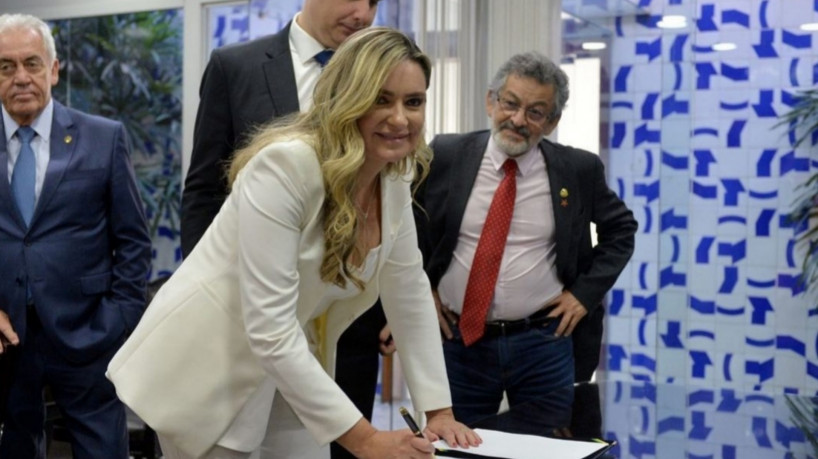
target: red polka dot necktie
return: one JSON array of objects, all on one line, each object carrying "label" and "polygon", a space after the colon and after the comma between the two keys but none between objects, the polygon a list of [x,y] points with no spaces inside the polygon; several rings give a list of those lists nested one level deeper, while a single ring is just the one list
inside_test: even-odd
[{"label": "red polka dot necktie", "polygon": [[484,335],[486,317],[496,284],[513,213],[516,194],[516,180],[517,164],[515,160],[509,158],[503,165],[505,175],[494,194],[480,237],[468,279],[459,326],[465,345],[470,346]]}]

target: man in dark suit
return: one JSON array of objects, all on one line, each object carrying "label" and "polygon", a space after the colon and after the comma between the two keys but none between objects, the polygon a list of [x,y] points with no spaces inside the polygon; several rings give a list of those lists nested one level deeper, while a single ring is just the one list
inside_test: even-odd
[{"label": "man in dark suit", "polygon": [[200,87],[200,101],[194,129],[193,148],[182,199],[181,239],[183,255],[190,253],[218,212],[227,195],[226,168],[236,148],[241,145],[254,128],[268,123],[279,117],[295,113],[311,105],[313,88],[323,66],[316,57],[323,50],[335,50],[351,33],[371,25],[374,18],[377,0],[305,0],[301,12],[278,33],[248,42],[228,46],[214,50],[203,75]]},{"label": "man in dark suit", "polygon": [[[429,175],[417,197],[416,221],[426,269],[434,291],[444,342],[444,349],[456,417],[466,423],[496,413],[504,392],[512,405],[539,397],[574,382],[589,379],[598,364],[602,329],[602,300],[632,255],[637,224],[627,206],[607,187],[603,165],[596,155],[542,139],[556,128],[568,97],[567,78],[559,67],[537,52],[514,56],[500,68],[486,97],[487,112],[492,121],[492,130],[436,137],[431,145],[435,155]],[[598,245],[592,248],[590,224],[597,224]]]},{"label": "man in dark suit", "polygon": [[[183,193],[181,216],[181,241],[185,257],[192,251],[219,210],[228,193],[225,169],[235,150],[256,127],[311,106],[314,86],[328,57],[326,51],[335,49],[354,32],[370,26],[374,19],[378,0],[305,0],[299,14],[280,32],[245,43],[220,48],[213,52],[202,79],[200,89],[200,102],[195,125],[192,155]],[[379,343],[390,352],[393,348],[387,343],[388,331],[383,331],[386,323],[382,308],[378,306],[371,309],[352,324],[339,340],[336,367],[336,380],[366,418],[371,420],[377,376]],[[333,458],[350,457],[339,445],[332,444]]]},{"label": "man in dark suit", "polygon": [[128,458],[128,439],[125,409],[104,373],[110,359],[136,325],[145,309],[145,285],[150,263],[150,241],[128,149],[125,131],[122,124],[69,109],[51,99],[51,87],[57,83],[59,67],[49,27],[42,21],[29,15],[0,15],[0,98],[2,105],[0,133],[0,319],[5,341],[15,341],[3,320],[7,315],[12,329],[19,337],[19,344],[7,348],[3,358],[12,357],[12,377],[0,447],[0,458],[45,458],[43,390],[47,385],[65,420],[75,458]]}]

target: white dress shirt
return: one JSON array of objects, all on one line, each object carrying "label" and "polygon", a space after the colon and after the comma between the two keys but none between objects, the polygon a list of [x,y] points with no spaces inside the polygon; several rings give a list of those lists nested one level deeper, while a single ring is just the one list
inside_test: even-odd
[{"label": "white dress shirt", "polygon": [[[35,209],[42,189],[48,164],[50,159],[50,138],[53,115],[53,100],[50,100],[41,114],[34,121],[31,126],[37,135],[31,140],[31,145],[35,158]],[[14,168],[22,146],[20,139],[16,135],[16,131],[20,127],[11,117],[3,105],[2,110],[8,156],[8,179],[11,184]]]},{"label": "white dress shirt", "polygon": [[312,105],[313,95],[314,89],[322,70],[321,65],[313,58],[316,54],[326,49],[323,45],[305,31],[297,22],[301,13],[299,12],[293,19],[290,29],[289,39],[295,80],[298,91],[298,99],[301,112],[307,111]]},{"label": "white dress shirt", "polygon": [[[487,317],[487,321],[500,320],[516,320],[530,316],[561,293],[563,285],[557,276],[554,216],[550,186],[544,158],[536,144],[531,150],[517,157],[518,169],[516,180],[517,191],[512,219],[494,294]],[[438,290],[442,304],[458,314],[462,313],[462,306],[471,266],[494,193],[505,174],[502,165],[509,157],[497,147],[494,139],[490,138],[466,207],[452,261],[439,283]]]}]

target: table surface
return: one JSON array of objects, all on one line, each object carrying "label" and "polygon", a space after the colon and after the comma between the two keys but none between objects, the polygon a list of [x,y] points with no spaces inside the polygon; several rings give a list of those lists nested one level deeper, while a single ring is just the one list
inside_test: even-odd
[{"label": "table surface", "polygon": [[602,381],[593,383],[580,384],[551,394],[543,399],[514,406],[509,410],[481,421],[472,426],[510,432],[585,439],[599,438],[618,441],[606,458],[718,459],[818,458],[818,443],[812,444],[806,432],[815,440],[818,436],[818,397],[765,393],[724,388],[618,381]]}]

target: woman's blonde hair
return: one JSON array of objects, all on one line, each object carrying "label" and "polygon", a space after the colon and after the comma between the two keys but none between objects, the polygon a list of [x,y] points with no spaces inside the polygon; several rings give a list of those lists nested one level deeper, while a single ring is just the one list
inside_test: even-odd
[{"label": "woman's blonde hair", "polygon": [[[374,105],[386,80],[397,65],[407,60],[417,63],[423,71],[428,89],[431,75],[431,62],[413,41],[397,30],[380,27],[374,27],[355,33],[341,45],[322,73],[315,87],[312,107],[309,111],[277,121],[258,130],[244,147],[237,151],[229,169],[228,180],[232,187],[238,173],[257,152],[269,144],[284,138],[299,137],[310,143],[315,150],[320,164],[326,192],[323,211],[325,250],[320,271],[322,280],[344,287],[348,278],[361,290],[365,285],[354,273],[349,263],[359,231],[359,212],[354,203],[357,175],[365,159],[364,144],[357,123]],[[388,164],[384,172],[391,176],[403,176],[412,173],[419,175],[418,183],[425,177],[432,156],[421,132],[416,149],[400,162]]]}]

